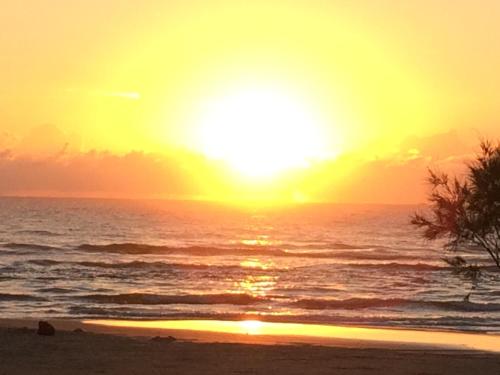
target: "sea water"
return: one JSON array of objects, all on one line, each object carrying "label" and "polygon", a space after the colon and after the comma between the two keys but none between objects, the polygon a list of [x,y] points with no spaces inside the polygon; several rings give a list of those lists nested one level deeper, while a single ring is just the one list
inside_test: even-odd
[{"label": "sea water", "polygon": [[472,290],[470,281],[455,274],[442,258],[451,255],[443,250],[443,242],[426,242],[410,224],[410,214],[424,208],[415,206],[308,204],[271,207],[237,206],[203,202],[169,201],[25,198],[0,198],[0,316],[5,318],[148,319],[255,319],[265,321],[324,323],[348,325],[388,326],[500,332],[500,273],[479,250],[465,249],[471,262],[485,265],[481,278],[468,300],[463,298]]}]

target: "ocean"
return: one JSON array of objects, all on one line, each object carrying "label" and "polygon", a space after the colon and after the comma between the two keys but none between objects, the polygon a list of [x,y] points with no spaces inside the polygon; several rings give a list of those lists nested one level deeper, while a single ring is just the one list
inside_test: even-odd
[{"label": "ocean", "polygon": [[[426,242],[409,223],[411,213],[420,208],[415,206],[308,204],[289,206],[251,208],[203,202],[170,201],[25,198],[0,198],[0,316],[4,318],[68,318],[175,319],[179,318],[228,319],[254,319],[273,321],[500,332],[500,272],[491,266],[485,267],[482,278],[468,301],[464,300],[472,284],[454,273],[442,259],[447,254],[442,249],[442,242]],[[473,262],[487,264],[488,259],[470,250],[467,255]]]}]

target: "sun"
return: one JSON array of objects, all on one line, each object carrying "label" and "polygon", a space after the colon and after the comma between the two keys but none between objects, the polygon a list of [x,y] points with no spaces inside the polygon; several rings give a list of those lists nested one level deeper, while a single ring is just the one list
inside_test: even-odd
[{"label": "sun", "polygon": [[325,127],[324,123],[305,100],[281,88],[265,85],[254,85],[229,90],[220,95],[211,98],[205,102],[198,120],[198,132],[199,142],[202,152],[210,158],[221,160],[243,176],[254,178],[269,178],[289,170],[308,167],[311,161],[324,155],[326,140],[322,132]]}]

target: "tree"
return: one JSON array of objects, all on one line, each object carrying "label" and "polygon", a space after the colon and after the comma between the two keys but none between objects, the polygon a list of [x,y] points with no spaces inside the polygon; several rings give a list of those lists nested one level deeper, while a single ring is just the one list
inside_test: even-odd
[{"label": "tree", "polygon": [[[415,213],[412,217],[411,223],[419,228],[423,229],[423,237],[429,240],[446,239],[445,248],[457,252],[465,250],[487,254],[500,271],[500,143],[495,145],[487,141],[482,141],[480,147],[480,152],[473,161],[468,164],[466,176],[462,179],[451,177],[444,173],[429,170],[428,181],[431,187],[431,192],[428,199],[430,204],[430,214]],[[465,258],[458,256],[445,259],[455,270],[475,280],[479,277],[480,271],[478,266],[468,264]]]}]

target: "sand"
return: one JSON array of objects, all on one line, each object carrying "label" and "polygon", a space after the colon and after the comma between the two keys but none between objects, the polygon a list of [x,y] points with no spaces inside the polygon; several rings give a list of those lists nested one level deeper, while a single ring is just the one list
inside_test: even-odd
[{"label": "sand", "polygon": [[[37,336],[35,329],[36,321],[0,320],[0,375],[13,374],[206,374],[418,374],[482,374],[500,374],[500,353],[466,350],[449,349],[440,347],[391,343],[368,343],[360,340],[332,339],[327,345],[295,344],[291,341],[281,342],[279,337],[175,330],[159,330],[91,325],[75,321],[55,321],[56,335],[52,337]],[[164,336],[173,335],[178,339],[172,342],[168,340],[150,340],[155,335]],[[83,328],[86,332],[72,332],[76,328]]]}]

